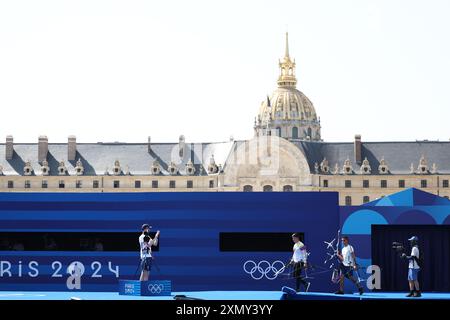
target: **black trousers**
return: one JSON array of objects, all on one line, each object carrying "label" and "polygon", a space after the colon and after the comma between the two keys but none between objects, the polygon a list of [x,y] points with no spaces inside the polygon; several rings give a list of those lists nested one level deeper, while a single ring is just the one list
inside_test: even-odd
[{"label": "black trousers", "polygon": [[305,264],[302,262],[295,262],[293,266],[293,271],[292,275],[295,280],[296,287],[295,288],[297,292],[298,290],[299,292],[300,288],[301,283],[305,288],[306,290],[308,283],[302,276],[302,272],[305,267]]}]

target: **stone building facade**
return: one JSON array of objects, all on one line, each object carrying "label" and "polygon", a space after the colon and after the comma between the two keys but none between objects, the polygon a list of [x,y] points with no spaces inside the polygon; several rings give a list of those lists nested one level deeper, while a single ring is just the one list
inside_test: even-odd
[{"label": "stone building facade", "polygon": [[212,143],[188,143],[182,135],[176,143],[154,143],[149,136],[145,143],[77,143],[75,136],[69,136],[66,143],[50,143],[46,136],[39,136],[37,143],[14,143],[13,136],[7,136],[4,144],[0,144],[0,192],[152,192],[169,191],[178,192],[203,191],[207,192],[228,191],[263,192],[278,191],[282,192],[299,191],[338,191],[341,205],[359,205],[412,186],[445,197],[450,197],[450,142],[428,141],[400,142],[363,142],[359,134],[350,142],[328,143],[321,139],[321,124],[312,102],[297,88],[295,65],[289,54],[288,38],[286,33],[286,46],[284,58],[279,62],[280,72],[277,89],[262,102],[254,124],[255,136],[250,140]]}]

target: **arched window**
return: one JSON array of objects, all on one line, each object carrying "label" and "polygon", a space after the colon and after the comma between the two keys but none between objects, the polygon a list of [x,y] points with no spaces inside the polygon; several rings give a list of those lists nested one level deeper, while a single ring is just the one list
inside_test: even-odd
[{"label": "arched window", "polygon": [[297,139],[298,137],[298,129],[297,127],[293,127],[292,130],[292,138]]},{"label": "arched window", "polygon": [[310,138],[312,138],[312,130],[313,129],[309,128],[308,127],[307,134],[309,137]]},{"label": "arched window", "polygon": [[290,185],[287,185],[283,186],[283,191],[286,192],[291,192],[293,191],[293,187]]},{"label": "arched window", "polygon": [[276,129],[276,135],[279,137],[281,137],[281,129],[282,128],[278,127]]},{"label": "arched window", "polygon": [[364,196],[363,199],[363,203],[366,203],[370,202],[370,197],[368,196]]},{"label": "arched window", "polygon": [[351,196],[346,196],[345,199],[345,205],[347,206],[351,206],[352,204],[352,200]]},{"label": "arched window", "polygon": [[263,187],[263,191],[266,192],[271,192],[273,191],[273,187],[270,185],[266,185]]},{"label": "arched window", "polygon": [[250,185],[246,185],[243,187],[243,191],[246,192],[251,192],[253,191],[253,187]]}]

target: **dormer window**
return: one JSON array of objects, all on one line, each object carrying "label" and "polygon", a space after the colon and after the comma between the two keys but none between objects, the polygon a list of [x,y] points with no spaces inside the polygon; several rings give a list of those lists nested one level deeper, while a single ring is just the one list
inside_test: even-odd
[{"label": "dormer window", "polygon": [[352,171],[352,166],[350,160],[347,158],[344,162],[343,170],[344,174],[351,174],[353,170]]},{"label": "dormer window", "polygon": [[379,174],[388,174],[389,172],[389,168],[384,158],[384,157],[380,160],[380,164],[378,168]]},{"label": "dormer window", "polygon": [[186,165],[186,174],[189,175],[193,175],[195,172],[195,168],[193,163],[190,159]]},{"label": "dormer window", "polygon": [[218,173],[219,168],[218,167],[215,162],[214,156],[212,155],[210,159],[210,162],[208,166],[208,173],[210,174],[214,174]]},{"label": "dormer window", "polygon": [[151,169],[151,173],[154,175],[156,175],[160,174],[160,165],[158,161],[156,160],[155,160],[152,165]]},{"label": "dormer window", "polygon": [[58,170],[58,175],[66,175],[67,171],[67,169],[65,165],[64,161],[62,161],[59,163]]},{"label": "dormer window", "polygon": [[114,175],[120,175],[122,172],[122,170],[120,166],[120,163],[117,159],[114,163],[113,172]]},{"label": "dormer window", "polygon": [[45,159],[42,163],[41,169],[42,173],[42,175],[47,176],[45,175],[49,175],[50,169],[48,163],[47,159],[46,161]]},{"label": "dormer window", "polygon": [[28,161],[25,163],[24,170],[24,175],[29,176],[27,175],[32,175],[33,169],[31,165],[30,161]]},{"label": "dormer window", "polygon": [[369,174],[371,173],[371,169],[370,164],[367,158],[365,158],[360,169],[362,175],[363,174]]},{"label": "dormer window", "polygon": [[84,171],[84,169],[83,165],[80,158],[79,160],[78,158],[78,162],[77,160],[75,170],[76,175],[83,175]]},{"label": "dormer window", "polygon": [[423,155],[422,155],[419,162],[418,171],[419,174],[424,174],[428,173],[428,168],[427,161]]},{"label": "dormer window", "polygon": [[168,170],[170,175],[176,175],[178,173],[178,169],[176,165],[174,164],[176,163],[171,162],[169,166],[168,165]]}]

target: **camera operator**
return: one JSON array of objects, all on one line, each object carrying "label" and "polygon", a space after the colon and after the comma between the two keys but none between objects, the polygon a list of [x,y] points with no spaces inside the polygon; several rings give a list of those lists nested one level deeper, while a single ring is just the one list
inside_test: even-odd
[{"label": "camera operator", "polygon": [[158,245],[158,239],[160,232],[158,230],[153,240],[149,235],[149,231],[151,227],[147,223],[142,226],[142,233],[139,238],[140,256],[141,260],[140,265],[141,270],[140,281],[148,281],[151,268],[152,264],[152,259],[151,247]]},{"label": "camera operator", "polygon": [[418,245],[418,236],[414,236],[408,239],[412,247],[410,256],[407,256],[404,252],[401,257],[409,261],[408,270],[408,280],[410,292],[406,297],[421,297],[421,295],[418,278],[418,274],[421,268],[419,264],[420,260],[419,261],[420,255]]}]

